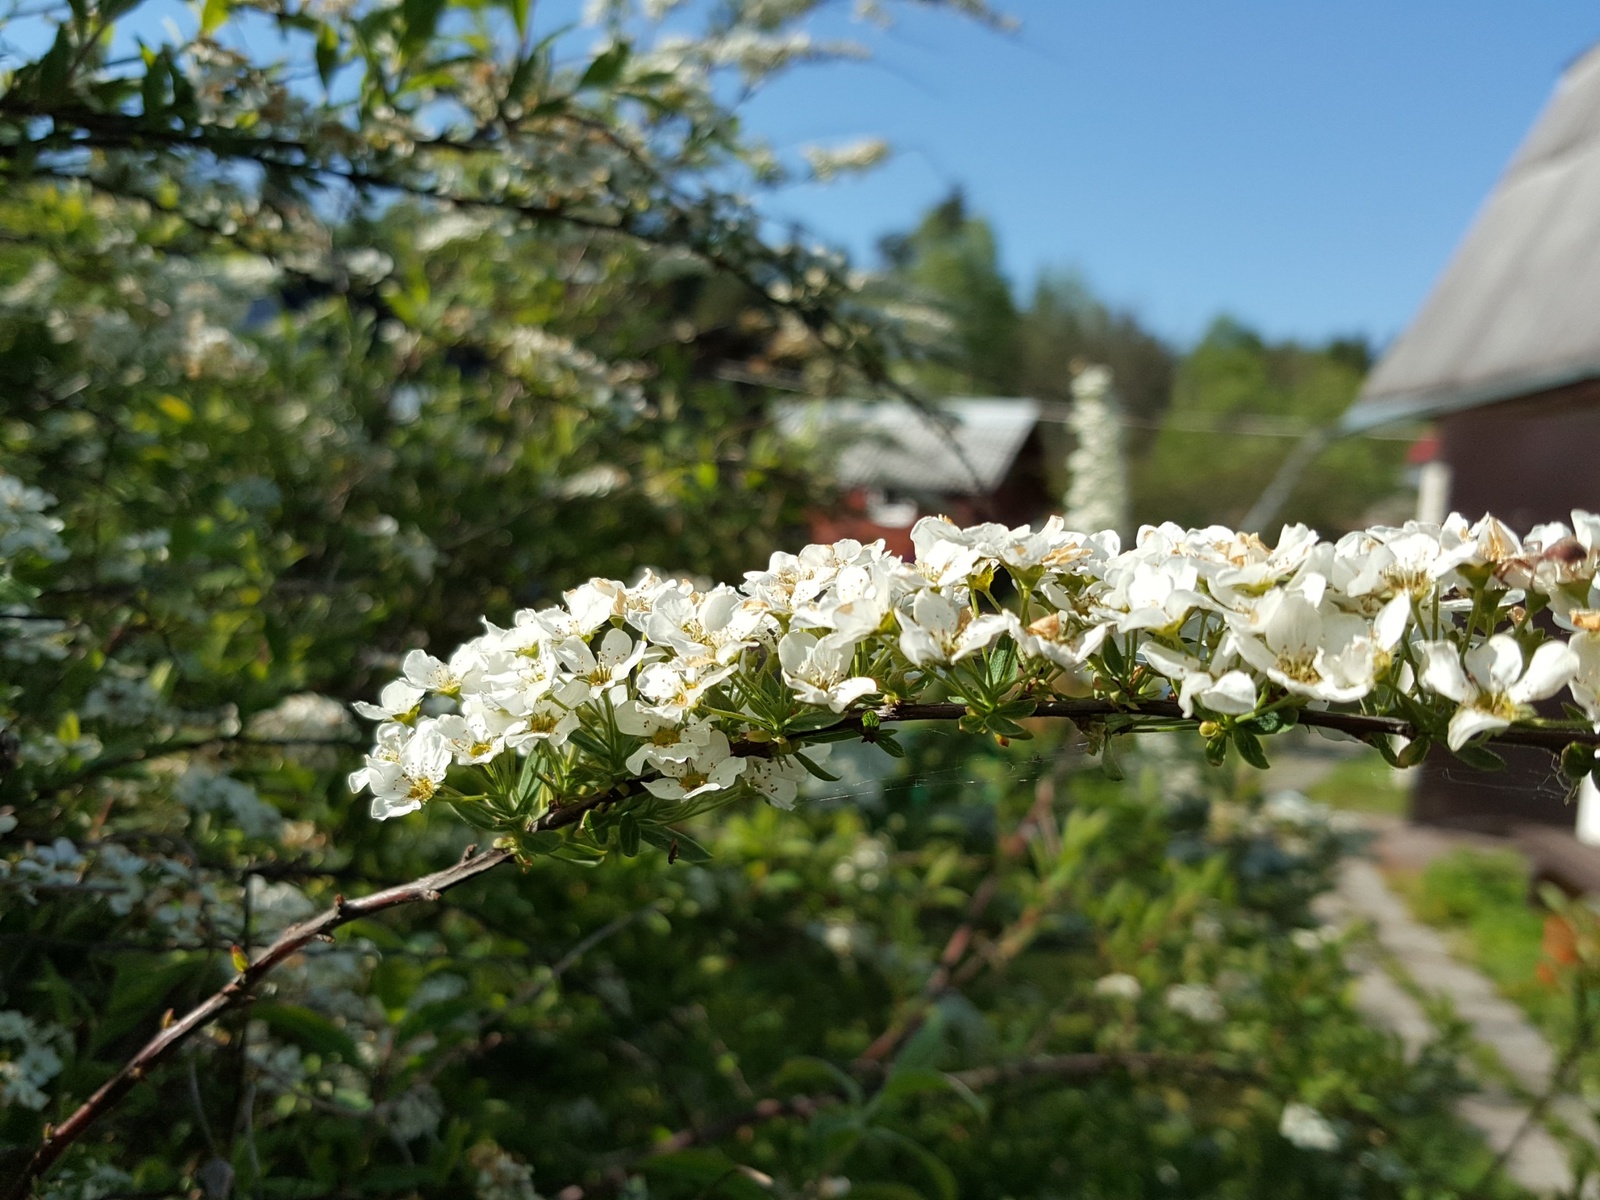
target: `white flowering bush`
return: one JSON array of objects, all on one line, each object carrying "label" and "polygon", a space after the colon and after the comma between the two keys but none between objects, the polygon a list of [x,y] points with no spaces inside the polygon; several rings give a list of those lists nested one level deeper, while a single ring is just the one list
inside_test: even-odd
[{"label": "white flowering bush", "polygon": [[[852,540],[777,555],[736,588],[645,576],[633,585],[595,578],[551,608],[524,610],[441,659],[417,649],[405,657],[403,675],[358,711],[379,721],[375,746],[350,782],[382,820],[443,803],[526,858],[542,852],[592,858],[614,844],[631,855],[643,840],[685,846],[663,826],[747,794],[789,808],[807,776],[828,778],[818,753],[844,737],[899,751],[890,720],[955,715],[964,730],[1017,739],[1033,715],[1073,716],[1100,746],[1115,732],[1194,721],[1214,762],[1232,745],[1248,763],[1266,765],[1261,738],[1301,722],[1358,730],[1396,762],[1416,762],[1435,739],[1475,765],[1496,764],[1484,741],[1516,726],[1557,749],[1570,740],[1562,765],[1576,778],[1594,769],[1593,736],[1600,727],[1600,517],[1575,511],[1572,525],[1542,525],[1522,540],[1495,519],[1367,529],[1327,542],[1303,526],[1285,527],[1276,545],[1224,528],[1145,527],[1126,551],[1115,533],[1078,534],[1053,518],[1038,528],[960,527],[927,517],[913,529],[913,562]],[[1566,691],[1568,719],[1537,718],[1533,705]],[[540,824],[578,807],[582,828],[564,837]],[[1541,613],[1565,636],[1547,634]]]}]

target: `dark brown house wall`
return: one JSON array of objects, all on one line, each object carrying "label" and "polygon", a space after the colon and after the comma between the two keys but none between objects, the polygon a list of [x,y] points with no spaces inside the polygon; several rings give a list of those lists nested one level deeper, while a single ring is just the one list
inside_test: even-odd
[{"label": "dark brown house wall", "polygon": [[[1569,521],[1572,508],[1600,511],[1600,381],[1593,381],[1445,416],[1439,421],[1440,457],[1452,467],[1449,507],[1472,520],[1490,511],[1521,534],[1543,521]],[[1506,752],[1507,769],[1484,774],[1465,767],[1443,750],[1436,750],[1421,767],[1412,800],[1413,819],[1505,833],[1516,823],[1531,822],[1572,827],[1577,813],[1550,754],[1526,749]],[[1558,703],[1548,707],[1551,715],[1560,715]]]},{"label": "dark brown house wall", "polygon": [[1521,534],[1537,523],[1556,520],[1569,521],[1572,508],[1600,511],[1600,379],[1550,392],[1464,411],[1440,419],[1440,455],[1452,468],[1450,507],[1472,520],[1490,511]]}]

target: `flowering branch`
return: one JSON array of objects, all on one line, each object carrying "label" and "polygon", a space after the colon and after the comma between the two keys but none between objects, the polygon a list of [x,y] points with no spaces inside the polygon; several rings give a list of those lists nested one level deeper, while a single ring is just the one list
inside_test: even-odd
[{"label": "flowering branch", "polygon": [[[1573,779],[1595,771],[1600,732],[1600,517],[1575,512],[1574,527],[1544,525],[1521,540],[1495,520],[1364,530],[1328,544],[1303,527],[1286,527],[1276,547],[1222,528],[1146,527],[1126,553],[1114,533],[1076,534],[1053,518],[1037,531],[924,519],[913,531],[914,563],[852,540],[775,556],[740,587],[702,590],[648,573],[632,587],[599,578],[567,594],[565,606],[520,612],[510,628],[491,627],[444,662],[415,650],[377,703],[356,706],[380,723],[374,748],[350,782],[381,820],[440,803],[495,836],[494,846],[438,873],[336,905],[285,933],[208,1000],[162,1030],[46,1140],[0,1200],[16,1200],[97,1119],[188,1037],[237,1004],[279,963],[351,920],[442,893],[513,858],[525,865],[541,855],[586,861],[651,845],[694,859],[706,852],[675,827],[687,818],[753,794],[790,808],[807,774],[830,778],[816,760],[832,741],[861,740],[901,755],[893,726],[907,721],[954,720],[965,731],[1022,739],[1031,718],[1068,718],[1102,751],[1116,734],[1143,729],[1196,728],[1215,762],[1232,746],[1248,763],[1267,765],[1261,738],[1302,723],[1363,738],[1400,766],[1418,761],[1436,739],[1476,766],[1497,765],[1490,743],[1560,751],[1562,768]],[[1535,720],[1531,705],[1567,688],[1570,720]],[[1562,642],[1533,623],[1542,612],[1573,636]]]},{"label": "flowering branch", "polygon": [[[735,590],[645,576],[632,587],[599,578],[567,594],[565,606],[519,612],[510,628],[491,626],[444,661],[414,650],[377,702],[356,707],[379,724],[374,750],[350,781],[383,820],[442,801],[525,862],[543,853],[588,860],[650,844],[687,846],[671,825],[752,793],[789,808],[807,774],[830,779],[817,760],[830,742],[857,738],[899,755],[894,723],[954,719],[964,731],[1027,738],[1030,717],[1072,719],[1101,751],[1118,732],[1196,727],[1215,763],[1232,747],[1248,763],[1267,766],[1262,738],[1300,724],[1341,731],[1376,746],[1395,766],[1417,763],[1436,740],[1476,767],[1500,765],[1488,742],[1556,751],[1572,780],[1596,771],[1600,729],[1600,517],[1577,511],[1572,526],[1542,525],[1523,541],[1496,520],[1368,529],[1328,543],[1303,526],[1286,527],[1276,547],[1224,528],[1145,527],[1126,552],[1115,532],[1076,534],[1054,517],[1037,530],[924,518],[913,530],[914,562],[852,540],[776,555]],[[628,805],[597,807],[564,837],[535,827],[545,813],[618,788],[636,789]],[[1537,719],[1533,704],[1567,690],[1568,719]],[[1571,638],[1547,634],[1541,614]]]}]

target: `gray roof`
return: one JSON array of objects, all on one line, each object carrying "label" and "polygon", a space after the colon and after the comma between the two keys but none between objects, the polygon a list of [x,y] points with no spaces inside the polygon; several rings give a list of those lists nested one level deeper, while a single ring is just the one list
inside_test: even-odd
[{"label": "gray roof", "polygon": [[941,400],[935,406],[940,416],[931,415],[905,402],[838,399],[794,402],[779,406],[776,423],[783,432],[833,452],[835,474],[841,483],[903,492],[944,495],[983,495],[998,489],[1040,414],[1039,404],[1031,399],[970,397]]},{"label": "gray roof", "polygon": [[1600,376],[1600,49],[1597,45],[1565,71],[1549,102],[1495,187],[1418,315],[1377,365],[1342,424],[1346,432],[1358,432],[1390,421],[1437,416]]}]

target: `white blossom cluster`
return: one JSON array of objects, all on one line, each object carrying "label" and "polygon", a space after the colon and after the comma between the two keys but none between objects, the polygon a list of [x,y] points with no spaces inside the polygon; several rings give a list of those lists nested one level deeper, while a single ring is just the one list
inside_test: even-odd
[{"label": "white blossom cluster", "polygon": [[1122,448],[1122,425],[1109,368],[1091,365],[1078,373],[1072,382],[1073,403],[1069,426],[1077,443],[1067,461],[1070,478],[1063,519],[1070,527],[1127,529],[1128,493],[1126,463]]},{"label": "white blossom cluster", "polygon": [[[812,763],[807,750],[850,714],[865,714],[831,735],[887,740],[870,711],[900,702],[953,701],[966,705],[967,727],[1014,737],[1039,702],[1096,695],[1129,705],[1170,698],[1217,736],[1309,705],[1402,716],[1457,748],[1533,715],[1531,705],[1563,690],[1600,730],[1600,517],[1577,511],[1571,525],[1544,525],[1522,540],[1495,519],[1370,528],[1327,542],[1302,525],[1285,527],[1276,545],[1221,527],[1144,526],[1126,551],[1115,533],[1076,534],[1054,517],[1039,527],[959,526],[927,517],[913,528],[914,561],[850,540],[778,554],[736,588],[645,576],[632,586],[598,578],[566,594],[564,605],[518,613],[509,628],[491,626],[444,661],[418,650],[363,715],[380,720],[374,748],[350,785],[370,791],[375,817],[409,814],[436,796],[522,821],[553,805],[637,781],[657,800],[702,802],[752,790],[785,807]],[[453,767],[476,768],[479,788],[465,793],[445,781]],[[1543,611],[1571,638],[1548,637],[1534,620]]]},{"label": "white blossom cluster", "polygon": [[13,1105],[37,1111],[43,1108],[48,1098],[42,1088],[61,1071],[63,1063],[57,1048],[66,1040],[66,1030],[54,1025],[40,1026],[20,1011],[0,1011],[0,1109]]}]

